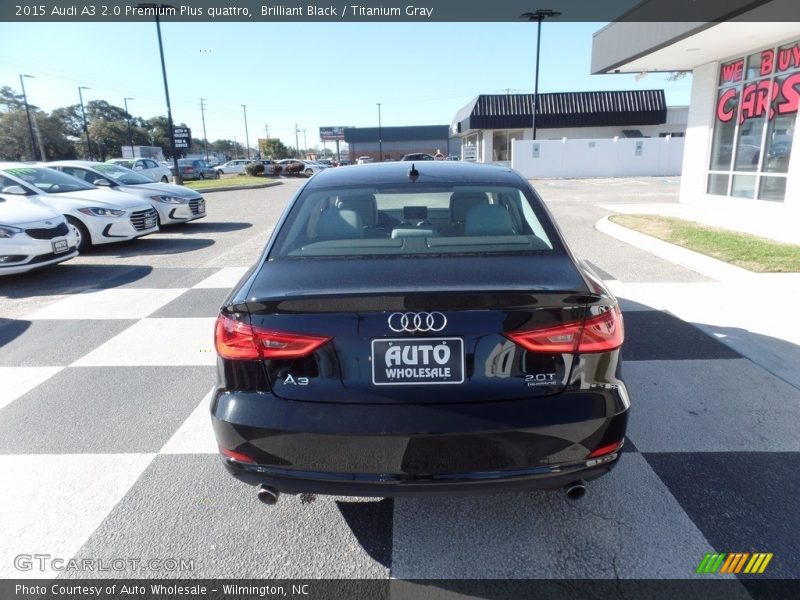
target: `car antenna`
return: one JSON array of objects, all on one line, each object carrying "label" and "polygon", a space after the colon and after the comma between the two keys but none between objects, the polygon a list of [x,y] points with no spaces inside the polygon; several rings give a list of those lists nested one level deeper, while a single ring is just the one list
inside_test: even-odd
[{"label": "car antenna", "polygon": [[416,170],[415,167],[414,163],[412,163],[411,168],[408,172],[408,176],[414,183],[419,177],[419,171]]}]

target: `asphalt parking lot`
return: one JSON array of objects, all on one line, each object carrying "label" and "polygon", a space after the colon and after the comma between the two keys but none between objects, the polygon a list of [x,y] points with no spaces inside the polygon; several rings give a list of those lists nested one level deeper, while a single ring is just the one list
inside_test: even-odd
[{"label": "asphalt parking lot", "polygon": [[[221,301],[258,255],[284,205],[301,180],[262,190],[206,193],[207,218],[132,242],[105,247],[49,270],[0,279],[0,486],[0,578],[32,577],[409,578],[691,578],[707,552],[773,552],[770,576],[800,578],[797,499],[800,491],[800,390],[719,338],[625,291],[666,285],[677,294],[713,280],[606,236],[593,228],[615,202],[676,202],[678,179],[539,181],[539,188],[573,249],[619,290],[626,318],[625,374],[633,404],[624,457],[611,475],[589,484],[585,499],[571,503],[560,493],[507,494],[483,497],[376,499],[285,496],[271,509],[258,502],[252,489],[233,480],[219,464],[208,414],[209,393],[216,377],[211,329]],[[40,553],[63,558],[193,560],[192,569],[57,573],[51,569],[20,572],[14,565],[15,555]]]}]

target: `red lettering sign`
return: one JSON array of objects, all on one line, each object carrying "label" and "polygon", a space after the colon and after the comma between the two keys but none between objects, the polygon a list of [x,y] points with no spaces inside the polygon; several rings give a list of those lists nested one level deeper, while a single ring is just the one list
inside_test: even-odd
[{"label": "red lettering sign", "polygon": [[782,72],[796,67],[800,66],[800,44],[797,44],[792,47],[780,49],[778,55],[778,71]]},{"label": "red lettering sign", "polygon": [[797,112],[800,104],[800,90],[797,89],[800,87],[800,73],[795,73],[785,78],[781,83],[781,92],[785,100],[777,106],[777,113],[782,114]]},{"label": "red lettering sign", "polygon": [[765,76],[771,74],[773,70],[774,64],[774,50],[766,50],[761,53],[760,75]]},{"label": "red lettering sign", "polygon": [[735,114],[736,102],[738,95],[736,89],[728,89],[719,97],[716,114],[719,121],[726,123],[732,120]]},{"label": "red lettering sign", "polygon": [[771,105],[773,99],[777,94],[779,85],[775,82],[771,82],[766,80],[746,85],[743,91],[739,121],[741,125],[746,119],[760,117],[767,113],[770,120],[774,115],[774,110]]},{"label": "red lettering sign", "polygon": [[744,59],[731,63],[722,65],[722,83],[728,83],[736,82],[742,80],[743,73]]}]

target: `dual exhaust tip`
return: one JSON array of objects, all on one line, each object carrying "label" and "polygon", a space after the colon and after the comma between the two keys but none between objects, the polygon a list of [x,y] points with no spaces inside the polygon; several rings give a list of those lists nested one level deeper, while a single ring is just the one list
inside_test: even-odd
[{"label": "dual exhaust tip", "polygon": [[[257,487],[257,499],[268,506],[274,506],[279,499],[280,493],[276,488],[262,484]],[[585,482],[581,480],[577,480],[564,487],[564,491],[567,498],[572,501],[576,501],[584,497],[586,493],[586,487]]]}]

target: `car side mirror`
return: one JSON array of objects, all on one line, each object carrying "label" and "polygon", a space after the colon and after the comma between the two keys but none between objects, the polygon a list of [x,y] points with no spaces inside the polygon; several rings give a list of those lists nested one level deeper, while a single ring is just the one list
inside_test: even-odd
[{"label": "car side mirror", "polygon": [[100,178],[99,178],[91,182],[94,184],[92,185],[101,186],[106,186],[110,188],[111,184],[108,180]]},{"label": "car side mirror", "polygon": [[22,195],[24,196],[29,194],[25,189],[18,185],[11,185],[13,186],[8,186],[2,189],[2,193],[6,194],[15,195]]}]

